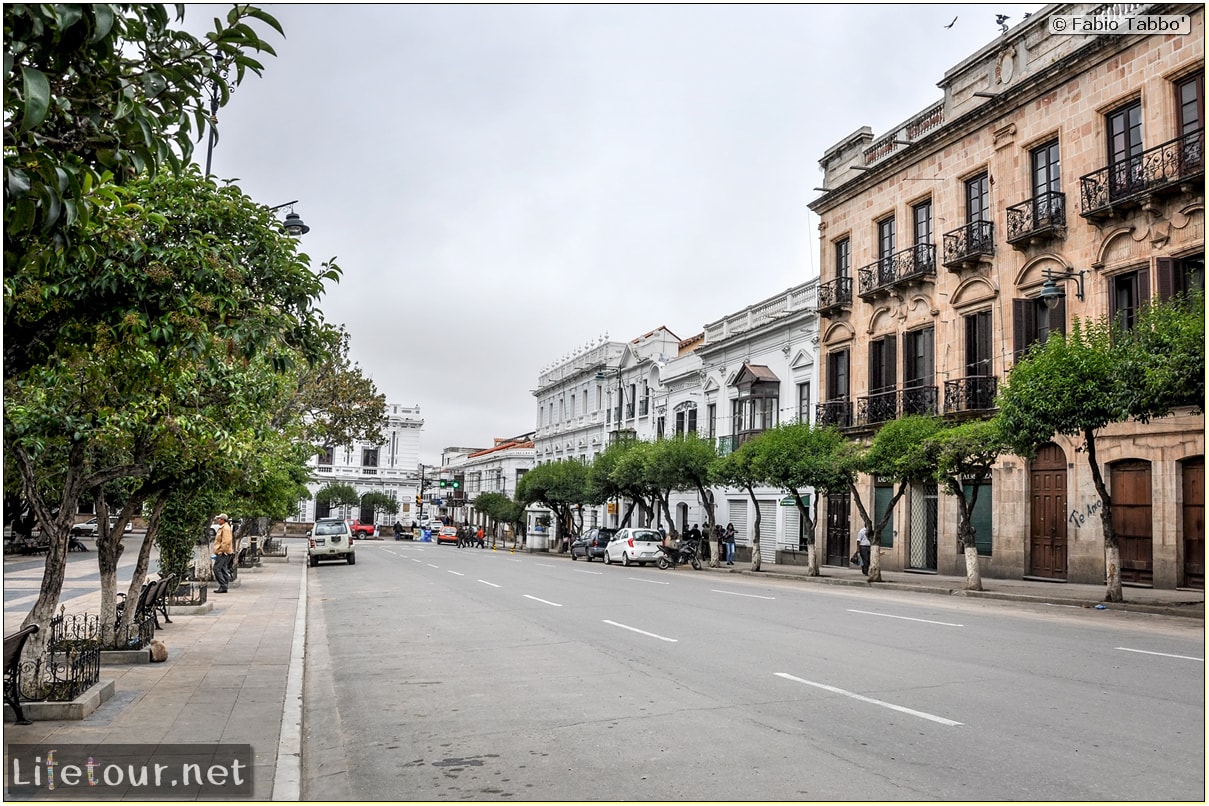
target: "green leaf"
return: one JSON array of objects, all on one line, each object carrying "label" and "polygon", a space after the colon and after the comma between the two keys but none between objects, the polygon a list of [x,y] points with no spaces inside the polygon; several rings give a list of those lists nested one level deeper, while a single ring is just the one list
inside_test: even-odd
[{"label": "green leaf", "polygon": [[23,85],[25,102],[20,133],[24,134],[44,121],[49,108],[50,98],[50,83],[43,72],[30,67],[22,66]]},{"label": "green leaf", "polygon": [[108,36],[113,27],[115,19],[112,7],[106,4],[93,4],[92,7],[95,17],[94,30],[88,41],[89,44],[95,44]]}]

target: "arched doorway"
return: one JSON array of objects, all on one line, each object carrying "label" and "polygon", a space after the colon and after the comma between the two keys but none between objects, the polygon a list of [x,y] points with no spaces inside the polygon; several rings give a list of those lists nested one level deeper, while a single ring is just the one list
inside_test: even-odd
[{"label": "arched doorway", "polygon": [[1153,584],[1153,540],[1151,464],[1142,460],[1125,460],[1112,465],[1110,470],[1113,526],[1120,552],[1121,568],[1122,583]]},{"label": "arched doorway", "polygon": [[1182,518],[1184,586],[1204,590],[1205,539],[1204,512],[1204,456],[1185,460],[1181,464]]},{"label": "arched doorway", "polygon": [[1029,573],[1033,576],[1065,580],[1067,571],[1067,462],[1064,452],[1058,445],[1051,443],[1040,448],[1030,466],[1031,509],[1030,514],[1030,564]]},{"label": "arched doorway", "polygon": [[689,508],[686,503],[680,502],[676,508],[676,520],[678,532],[683,535],[689,528],[688,517],[688,512]]}]

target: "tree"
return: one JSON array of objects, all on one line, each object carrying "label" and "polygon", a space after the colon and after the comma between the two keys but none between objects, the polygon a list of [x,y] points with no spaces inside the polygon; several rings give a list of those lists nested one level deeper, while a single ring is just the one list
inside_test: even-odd
[{"label": "tree", "polygon": [[1081,448],[1086,454],[1094,485],[1102,504],[1100,515],[1104,538],[1106,566],[1106,602],[1124,601],[1120,572],[1120,553],[1112,518],[1111,496],[1104,481],[1096,453],[1096,433],[1107,425],[1128,418],[1128,402],[1122,386],[1125,353],[1114,345],[1111,329],[1105,322],[1085,323],[1075,319],[1069,337],[1053,333],[1042,346],[1033,349],[1013,367],[1000,389],[997,402],[1005,438],[1014,453],[1026,458],[1034,457],[1037,448],[1050,442],[1055,434],[1081,439]]},{"label": "tree", "polygon": [[[714,482],[722,486],[745,490],[750,498],[755,513],[752,542],[751,571],[761,571],[761,515],[758,501],[754,489],[768,481],[762,476],[759,466],[759,456],[766,431],[743,444],[736,450],[717,460],[712,467],[711,476]],[[710,567],[716,567],[720,564],[721,547],[719,541],[711,554]]]},{"label": "tree", "polygon": [[669,439],[661,439],[651,443],[644,456],[643,467],[646,480],[668,524],[668,535],[675,540],[679,535],[670,510],[670,494],[676,490],[695,489],[712,523],[713,517],[713,497],[707,486],[710,465],[717,455],[712,441],[700,439],[694,435],[678,435]]},{"label": "tree", "polygon": [[[652,443],[628,439],[624,452],[617,458],[609,477],[621,495],[637,503],[639,510],[639,525],[646,525],[650,523],[658,505],[658,490],[652,483],[650,478],[648,457],[652,449]],[[626,517],[622,522],[623,526],[627,525],[630,515],[628,511]]]},{"label": "tree", "polygon": [[[819,557],[815,536],[819,498],[828,492],[848,488],[848,479],[834,460],[845,444],[844,436],[834,427],[818,427],[808,422],[790,422],[761,433],[756,473],[769,483],[786,491],[794,500],[802,522],[806,527],[806,537],[808,549],[807,575],[819,576]],[[813,512],[809,511],[802,498],[804,488],[814,488]]]},{"label": "tree", "polygon": [[317,503],[333,508],[343,506],[359,506],[362,499],[352,485],[332,482],[326,485],[315,492],[314,498]]},{"label": "tree", "polygon": [[892,519],[894,507],[905,493],[912,481],[927,477],[929,469],[922,445],[941,427],[937,418],[912,415],[885,423],[874,436],[868,448],[850,455],[853,462],[851,468],[898,485],[886,507],[874,524],[861,497],[854,472],[850,476],[849,486],[872,545],[870,568],[868,576],[869,583],[882,581],[880,574],[880,548],[882,531]]},{"label": "tree", "polygon": [[575,459],[566,459],[540,465],[526,472],[517,485],[516,499],[524,504],[539,503],[555,512],[560,535],[568,539],[575,531],[575,514],[587,500],[587,466]]},{"label": "tree", "polygon": [[946,425],[923,442],[922,449],[925,460],[932,468],[931,476],[943,490],[954,497],[958,506],[958,539],[963,551],[966,567],[966,590],[982,591],[980,568],[974,530],[971,517],[982,485],[990,477],[991,469],[1001,453],[1009,450],[997,417],[989,420],[975,420],[955,425]]},{"label": "tree", "polygon": [[637,501],[618,481],[614,474],[615,469],[623,456],[639,443],[634,440],[626,439],[613,442],[593,459],[588,471],[587,496],[587,503],[595,505],[604,504],[612,499],[627,498],[629,503],[624,514],[619,520],[619,527],[627,527]]},{"label": "tree", "polygon": [[1125,397],[1124,406],[1131,416],[1143,422],[1170,414],[1175,408],[1188,407],[1203,414],[1205,406],[1205,295],[1202,291],[1178,295],[1167,301],[1143,307],[1134,328],[1114,336],[1122,362],[1120,391]]}]

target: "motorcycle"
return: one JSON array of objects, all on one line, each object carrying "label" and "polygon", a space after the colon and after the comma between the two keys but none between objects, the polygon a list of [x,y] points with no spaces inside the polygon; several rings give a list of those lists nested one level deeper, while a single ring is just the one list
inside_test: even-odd
[{"label": "motorcycle", "polygon": [[699,557],[700,542],[690,540],[675,546],[669,546],[661,544],[658,547],[661,553],[656,562],[660,569],[673,568],[678,565],[690,564],[694,570],[701,570],[701,565]]}]

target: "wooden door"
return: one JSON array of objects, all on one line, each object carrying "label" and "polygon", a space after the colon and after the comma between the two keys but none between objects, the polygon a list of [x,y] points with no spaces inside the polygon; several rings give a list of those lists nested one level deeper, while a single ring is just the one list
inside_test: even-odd
[{"label": "wooden door", "polygon": [[1205,539],[1204,514],[1204,458],[1200,457],[1182,462],[1182,516],[1184,585],[1204,590]]},{"label": "wooden door", "polygon": [[1153,582],[1151,471],[1150,463],[1142,460],[1128,460],[1112,465],[1110,490],[1112,499],[1112,518],[1120,552],[1122,583],[1149,584]]},{"label": "wooden door", "polygon": [[1052,443],[1041,448],[1030,465],[1031,510],[1030,517],[1030,575],[1065,580],[1067,569],[1067,464],[1065,454],[1059,446]]},{"label": "wooden door", "polygon": [[829,494],[827,501],[826,554],[826,564],[847,567],[853,549],[850,545],[850,496],[847,492],[838,494]]}]

